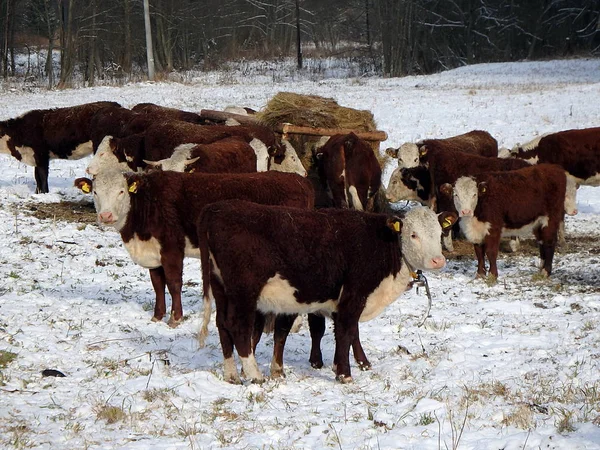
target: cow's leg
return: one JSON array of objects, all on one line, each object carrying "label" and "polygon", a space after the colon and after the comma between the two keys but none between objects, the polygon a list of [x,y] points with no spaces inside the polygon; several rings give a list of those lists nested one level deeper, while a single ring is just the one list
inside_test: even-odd
[{"label": "cow's leg", "polygon": [[227,318],[228,314],[228,302],[222,285],[217,281],[211,281],[211,290],[215,299],[216,313],[216,323],[218,331],[224,359],[224,377],[225,381],[235,384],[241,384],[234,357],[233,355],[234,343],[233,337],[229,331],[228,326],[229,326]]},{"label": "cow's leg", "polygon": [[266,317],[265,315],[257,311],[255,315],[254,327],[252,337],[252,345],[254,353],[255,353],[258,344],[262,336],[265,325],[265,321]]},{"label": "cow's leg", "polygon": [[308,321],[312,345],[309,360],[313,368],[319,369],[323,367],[323,363],[321,349],[321,341],[325,331],[325,317],[318,314],[308,314]]},{"label": "cow's leg", "polygon": [[294,322],[298,316],[293,314],[290,315],[286,314],[281,314],[276,316],[275,320],[273,357],[271,363],[271,376],[274,378],[284,377],[285,375],[283,368],[283,359],[284,349],[286,341]]},{"label": "cow's leg", "polygon": [[36,193],[48,193],[49,191],[48,183],[49,169],[49,160],[43,161],[36,161],[36,166],[34,169],[34,174],[36,182]]},{"label": "cow's leg", "polygon": [[162,266],[154,269],[149,269],[151,281],[155,292],[155,301],[154,314],[152,320],[153,321],[157,322],[161,321],[166,313],[165,292],[165,286],[166,286],[164,270],[163,270]]},{"label": "cow's leg", "polygon": [[500,236],[488,235],[485,240],[485,254],[487,257],[489,264],[489,274],[496,278],[498,277],[497,260],[499,249]]},{"label": "cow's leg", "polygon": [[478,264],[476,277],[480,277],[484,278],[486,276],[485,259],[485,244],[474,244],[474,248],[477,259]]},{"label": "cow's leg", "polygon": [[181,322],[183,318],[183,314],[181,298],[184,254],[172,251],[167,253],[164,251],[161,255],[161,260],[165,276],[166,284],[172,299],[171,314],[168,323],[170,327],[177,327]]},{"label": "cow's leg", "polygon": [[548,226],[542,228],[534,231],[534,232],[539,244],[541,264],[541,273],[547,276],[551,276],[552,268],[553,258],[558,238],[558,231],[559,225],[555,224],[548,224]]},{"label": "cow's leg", "polygon": [[360,341],[359,330],[358,325],[356,331],[356,336],[353,342],[352,341],[352,346],[354,357],[360,369],[364,371],[371,369],[371,363],[369,362],[363,349]]},{"label": "cow's leg", "polygon": [[[336,378],[343,383],[347,383],[352,381],[349,360],[349,355],[350,347],[358,335],[358,319],[361,311],[351,311],[349,308],[342,311],[338,311],[334,318],[334,324],[336,344],[334,359],[334,369],[336,373]],[[356,304],[355,299],[349,298],[343,298],[348,296],[345,289],[339,304],[347,306],[352,304]],[[349,286],[348,291],[352,291]]]}]

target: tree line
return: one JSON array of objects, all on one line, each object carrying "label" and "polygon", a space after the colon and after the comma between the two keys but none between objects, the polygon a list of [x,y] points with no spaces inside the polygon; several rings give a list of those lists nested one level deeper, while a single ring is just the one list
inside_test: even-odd
[{"label": "tree line", "polygon": [[[237,59],[265,59],[294,55],[302,66],[302,54],[317,57],[352,57],[368,61],[380,75],[389,76],[429,73],[473,63],[559,57],[577,54],[596,54],[600,48],[600,0],[367,0],[149,0],[152,44],[157,73],[164,73],[198,68],[205,70],[218,67],[222,62]],[[98,78],[124,78],[146,72],[146,45],[142,0],[0,0],[0,73],[4,79],[15,75],[15,56],[42,47],[49,50],[44,72],[50,86],[66,87],[71,84],[75,73],[79,73],[87,84],[94,84]],[[53,70],[52,53],[60,53],[59,69]]]}]

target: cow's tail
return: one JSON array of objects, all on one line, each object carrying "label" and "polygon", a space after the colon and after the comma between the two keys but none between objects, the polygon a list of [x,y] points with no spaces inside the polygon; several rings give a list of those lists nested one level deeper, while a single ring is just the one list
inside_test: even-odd
[{"label": "cow's tail", "polygon": [[198,336],[198,343],[200,348],[204,348],[206,338],[208,335],[208,326],[212,311],[212,302],[210,296],[210,281],[211,276],[209,242],[208,226],[209,220],[208,221],[207,207],[202,212],[198,220],[197,227],[201,264],[203,288],[203,321]]}]

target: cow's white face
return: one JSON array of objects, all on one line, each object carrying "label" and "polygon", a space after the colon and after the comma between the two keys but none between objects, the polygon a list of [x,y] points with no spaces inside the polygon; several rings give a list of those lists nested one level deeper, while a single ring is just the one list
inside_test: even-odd
[{"label": "cow's white face", "polygon": [[473,217],[479,196],[478,187],[476,180],[470,177],[460,177],[455,183],[453,190],[453,199],[456,210],[458,211],[459,217]]},{"label": "cow's white face", "polygon": [[424,207],[418,207],[410,210],[402,220],[402,228],[401,232],[402,246],[402,253],[407,262],[415,269],[419,270],[431,270],[440,269],[445,266],[446,260],[442,253],[441,239],[442,229],[438,217],[431,209]]},{"label": "cow's white face", "polygon": [[564,204],[565,210],[566,215],[575,215],[578,213],[577,206],[576,198],[577,190],[579,186],[576,179],[568,174],[566,176],[567,183],[566,184],[566,192]]},{"label": "cow's white face", "polygon": [[413,143],[404,143],[399,147],[398,152],[398,168],[410,168],[415,167],[419,165],[419,149],[417,145]]},{"label": "cow's white face", "polygon": [[171,157],[158,161],[144,161],[148,164],[155,167],[159,167],[164,171],[184,172],[187,166],[195,162],[199,158],[190,159],[192,149],[198,144],[190,143],[182,144],[176,147]]},{"label": "cow's white face", "polygon": [[98,223],[108,226],[112,226],[119,231],[124,227],[131,205],[127,181],[123,173],[119,170],[112,170],[104,170],[98,173],[94,180],[93,187],[93,197],[96,210]]},{"label": "cow's white face", "polygon": [[413,200],[418,201],[419,199],[417,194],[418,184],[416,189],[413,190],[406,185],[403,178],[403,172],[404,168],[399,167],[393,171],[386,189],[386,198],[391,202],[397,202],[403,200]]},{"label": "cow's white face", "polygon": [[281,164],[277,164],[272,156],[271,159],[270,170],[274,170],[282,172],[296,173],[304,177],[307,177],[307,172],[291,143],[285,139],[282,139],[282,142],[286,149],[285,156],[282,161]]},{"label": "cow's white face", "polygon": [[130,169],[126,162],[120,162],[114,152],[112,144],[113,136],[105,136],[99,145],[96,153],[92,159],[86,170],[89,175],[96,176],[102,171],[116,169],[123,171],[131,170]]}]

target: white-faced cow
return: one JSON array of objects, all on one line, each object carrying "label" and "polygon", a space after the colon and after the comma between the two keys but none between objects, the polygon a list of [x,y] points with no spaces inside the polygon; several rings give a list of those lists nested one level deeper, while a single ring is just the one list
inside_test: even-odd
[{"label": "white-faced cow", "polygon": [[542,273],[550,276],[559,227],[563,221],[565,212],[566,176],[561,167],[548,164],[542,164],[512,171],[483,173],[474,177],[460,177],[453,185],[445,184],[440,189],[443,194],[452,198],[460,218],[460,227],[469,242],[473,242],[478,262],[477,276],[486,276],[485,257],[487,256],[490,266],[489,271],[494,277],[498,277],[497,258],[501,236],[530,236],[532,232],[538,241],[542,263]]},{"label": "white-faced cow", "polygon": [[314,152],[317,161],[320,180],[323,188],[329,189],[334,207],[352,208],[358,210],[367,210],[369,200],[377,193],[381,185],[381,169],[378,161],[370,145],[353,133],[345,135],[341,134],[332,136],[327,143]]},{"label": "white-faced cow", "polygon": [[7,120],[0,123],[0,153],[8,153],[20,161],[35,168],[36,193],[49,193],[48,183],[49,161],[53,159],[79,159],[91,154],[93,150],[91,138],[90,122],[93,116],[100,110],[107,107],[119,106],[118,103],[102,101],[69,107],[30,111],[17,118]]},{"label": "white-faced cow", "polygon": [[[191,174],[168,171],[156,171],[144,174],[127,173],[106,170],[99,173],[93,182],[93,197],[99,223],[113,227],[120,233],[125,247],[134,262],[148,269],[156,297],[153,321],[161,321],[166,312],[165,299],[165,284],[172,296],[172,311],[169,324],[175,327],[182,319],[181,293],[183,262],[185,256],[199,258],[196,221],[203,207],[208,204],[219,200],[237,198],[269,204],[286,205],[302,208],[313,208],[314,192],[309,181],[295,174],[272,172],[241,174],[211,174],[195,173]],[[93,181],[87,181],[88,190]]]},{"label": "white-faced cow", "polygon": [[415,167],[423,163],[420,158],[423,148],[430,149],[448,149],[481,156],[490,157],[498,157],[498,142],[488,132],[480,130],[474,130],[463,134],[443,139],[427,139],[414,143],[404,143],[398,149],[389,148],[385,152],[398,160],[398,168],[408,168]]},{"label": "white-faced cow", "polygon": [[[334,364],[337,378],[344,383],[350,381],[349,348],[358,337],[358,322],[373,319],[409,287],[412,271],[440,269],[445,265],[440,243],[442,228],[435,213],[427,208],[415,208],[401,218],[336,208],[311,211],[282,207],[270,207],[237,201],[214,203],[205,208],[198,223],[198,231],[204,288],[215,301],[217,312],[216,320],[223,352],[225,379],[236,384],[240,381],[233,354],[234,346],[241,360],[244,373],[251,381],[259,382],[264,380],[255,360],[252,340],[256,312],[282,314],[314,313],[333,314],[336,345]],[[272,372],[279,372],[282,367],[272,367]]]},{"label": "white-faced cow", "polygon": [[386,191],[386,199],[391,202],[396,202],[404,200],[411,201],[416,201],[426,206],[429,206],[431,185],[431,178],[429,173],[429,169],[424,166],[411,167],[411,168],[399,167],[392,172]]},{"label": "white-faced cow", "polygon": [[541,136],[522,146],[516,146],[512,151],[514,157],[524,160],[532,164],[543,163],[557,164],[573,177],[577,183],[584,185],[600,186],[600,127],[594,128],[576,129],[558,132]]}]

